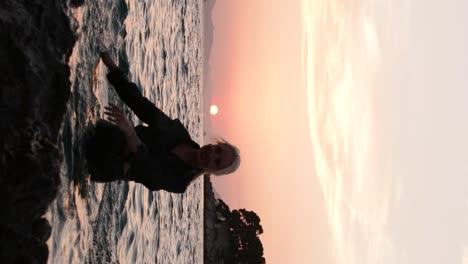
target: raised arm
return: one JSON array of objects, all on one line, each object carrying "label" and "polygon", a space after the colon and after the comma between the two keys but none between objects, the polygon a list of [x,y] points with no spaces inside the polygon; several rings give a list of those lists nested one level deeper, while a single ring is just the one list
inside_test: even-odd
[{"label": "raised arm", "polygon": [[107,76],[107,77],[119,96],[125,103],[137,116],[140,119],[145,123],[150,125],[165,126],[169,125],[172,120],[163,112],[150,101],[142,95],[137,86],[126,78],[122,72],[112,59],[110,54],[106,51],[100,53],[100,55],[103,62],[110,71]]}]

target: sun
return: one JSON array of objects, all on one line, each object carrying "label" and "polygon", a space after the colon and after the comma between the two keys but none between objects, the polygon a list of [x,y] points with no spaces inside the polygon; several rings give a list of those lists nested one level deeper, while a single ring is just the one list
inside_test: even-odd
[{"label": "sun", "polygon": [[210,109],[210,113],[213,115],[216,115],[218,112],[218,107],[215,105],[211,105]]}]

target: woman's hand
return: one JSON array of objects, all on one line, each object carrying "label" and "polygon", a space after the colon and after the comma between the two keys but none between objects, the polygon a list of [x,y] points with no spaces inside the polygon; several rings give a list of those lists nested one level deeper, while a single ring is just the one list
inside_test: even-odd
[{"label": "woman's hand", "polygon": [[125,115],[125,114],[120,108],[113,104],[109,104],[109,106],[107,106],[106,105],[104,114],[107,115],[107,119],[119,127],[126,135],[131,134],[133,130],[133,126],[128,120]]},{"label": "woman's hand", "polygon": [[117,125],[124,133],[126,137],[128,150],[131,153],[136,153],[137,149],[141,142],[136,133],[132,124],[129,122],[124,113],[120,108],[113,104],[109,104],[109,106],[106,106],[105,109],[107,111],[103,112],[108,116],[108,120]]}]

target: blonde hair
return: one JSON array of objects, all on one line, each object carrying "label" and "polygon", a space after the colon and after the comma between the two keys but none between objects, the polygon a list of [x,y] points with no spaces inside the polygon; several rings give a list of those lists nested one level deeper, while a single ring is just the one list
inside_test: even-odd
[{"label": "blonde hair", "polygon": [[224,168],[217,171],[211,172],[213,174],[218,176],[232,173],[237,170],[240,165],[240,153],[239,149],[235,146],[231,144],[224,139],[219,137],[218,136],[215,140],[217,144],[221,144],[227,146],[232,152],[233,156],[233,160],[232,164],[227,167]]}]

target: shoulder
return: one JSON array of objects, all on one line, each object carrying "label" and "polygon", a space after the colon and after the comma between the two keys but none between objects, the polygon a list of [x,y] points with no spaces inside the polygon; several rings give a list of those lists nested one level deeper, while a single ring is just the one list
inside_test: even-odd
[{"label": "shoulder", "polygon": [[190,134],[186,128],[179,119],[174,119],[172,123],[173,123],[172,125],[173,133],[174,131],[177,135],[179,137],[184,140],[189,141],[193,141]]}]

